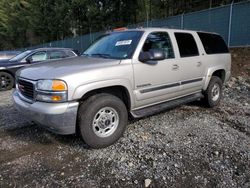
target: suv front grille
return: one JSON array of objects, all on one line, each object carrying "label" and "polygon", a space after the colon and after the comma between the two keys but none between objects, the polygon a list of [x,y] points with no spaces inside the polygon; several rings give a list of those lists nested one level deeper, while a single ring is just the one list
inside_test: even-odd
[{"label": "suv front grille", "polygon": [[34,86],[32,82],[31,84],[31,82],[20,79],[18,79],[18,89],[23,96],[29,99],[33,100],[34,96]]}]

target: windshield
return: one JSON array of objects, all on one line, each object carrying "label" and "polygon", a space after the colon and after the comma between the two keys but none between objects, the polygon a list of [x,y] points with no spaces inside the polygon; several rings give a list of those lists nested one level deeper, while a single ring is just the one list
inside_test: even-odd
[{"label": "windshield", "polygon": [[27,50],[29,51],[22,52],[24,53],[19,54],[16,56],[10,59],[9,61],[19,61],[23,59],[25,57],[33,51]]},{"label": "windshield", "polygon": [[104,58],[117,59],[130,59],[132,56],[141,37],[143,32],[141,31],[129,31],[125,32],[115,32],[102,37],[89,47],[83,54],[85,56],[91,56]]}]

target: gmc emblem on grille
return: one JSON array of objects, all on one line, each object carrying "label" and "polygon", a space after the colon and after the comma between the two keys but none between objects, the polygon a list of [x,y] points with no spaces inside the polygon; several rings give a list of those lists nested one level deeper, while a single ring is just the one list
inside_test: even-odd
[{"label": "gmc emblem on grille", "polygon": [[18,87],[20,91],[25,92],[25,87],[23,85],[19,84],[18,83]]}]

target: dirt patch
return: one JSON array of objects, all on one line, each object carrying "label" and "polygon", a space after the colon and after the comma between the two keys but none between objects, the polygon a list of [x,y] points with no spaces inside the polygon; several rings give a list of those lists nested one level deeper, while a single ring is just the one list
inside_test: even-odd
[{"label": "dirt patch", "polygon": [[233,48],[229,50],[232,52],[232,72],[233,76],[237,77],[238,76],[247,77],[245,78],[250,78],[250,48]]}]

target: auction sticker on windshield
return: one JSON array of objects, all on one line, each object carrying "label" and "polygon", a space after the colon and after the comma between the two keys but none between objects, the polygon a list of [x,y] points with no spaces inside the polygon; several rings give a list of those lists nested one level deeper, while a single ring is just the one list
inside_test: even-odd
[{"label": "auction sticker on windshield", "polygon": [[117,46],[130,45],[132,42],[132,40],[124,40],[122,41],[117,41],[115,46]]}]

